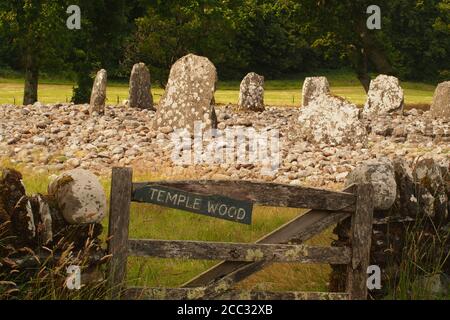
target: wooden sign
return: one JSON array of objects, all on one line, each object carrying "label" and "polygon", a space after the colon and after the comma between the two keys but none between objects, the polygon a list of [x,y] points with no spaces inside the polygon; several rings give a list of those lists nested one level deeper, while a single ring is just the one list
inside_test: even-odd
[{"label": "wooden sign", "polygon": [[244,224],[251,224],[252,218],[253,203],[234,199],[218,195],[204,195],[182,191],[182,190],[156,185],[147,185],[133,191],[132,201],[155,204],[163,206],[195,213]]}]

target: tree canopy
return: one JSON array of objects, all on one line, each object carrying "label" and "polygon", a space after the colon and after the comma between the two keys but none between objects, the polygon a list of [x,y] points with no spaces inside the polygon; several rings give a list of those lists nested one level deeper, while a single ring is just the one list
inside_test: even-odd
[{"label": "tree canopy", "polygon": [[[422,80],[435,82],[450,78],[450,0],[396,0],[380,2],[382,26],[380,30],[370,30],[366,28],[367,6],[377,4],[367,0],[131,0],[74,0],[70,1],[30,0],[7,0],[0,3],[0,67],[23,71],[30,90],[24,100],[29,103],[37,99],[37,81],[40,72],[63,73],[72,77],[77,83],[73,99],[77,102],[88,101],[93,73],[100,68],[107,68],[110,78],[127,78],[134,62],[145,62],[150,68],[153,80],[164,85],[171,65],[180,57],[190,52],[206,56],[217,66],[221,79],[240,79],[246,72],[255,71],[269,78],[279,78],[302,72],[312,72],[317,69],[351,67],[367,90],[371,72],[393,74],[403,79]],[[70,30],[66,27],[67,7],[73,3],[81,8],[81,30]]]}]

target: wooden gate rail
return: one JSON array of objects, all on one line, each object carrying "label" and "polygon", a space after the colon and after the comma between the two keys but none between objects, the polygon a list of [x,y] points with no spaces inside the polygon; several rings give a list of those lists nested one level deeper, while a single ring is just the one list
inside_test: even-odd
[{"label": "wooden gate rail", "polygon": [[[257,291],[235,290],[229,290],[220,296],[220,300],[349,300],[349,293],[316,292],[279,292]],[[129,299],[148,300],[191,300],[202,299],[208,294],[207,289],[202,287],[198,288],[152,288],[137,287],[127,289],[123,298]]]},{"label": "wooden gate rail", "polygon": [[351,253],[349,248],[343,247],[318,247],[302,245],[266,244],[236,243],[207,242],[195,241],[175,241],[153,240],[128,240],[128,254],[134,256],[149,256],[163,258],[196,259],[201,260],[221,260],[251,262],[264,260],[274,262],[318,263],[331,264],[348,264],[351,260]]},{"label": "wooden gate rail", "polygon": [[[270,183],[239,181],[163,181],[143,183],[132,183],[132,171],[128,168],[114,168],[112,176],[108,250],[112,257],[109,269],[110,288],[113,298],[123,297],[129,298],[168,299],[234,299],[239,298],[250,299],[367,299],[366,272],[369,262],[373,207],[373,188],[369,185],[354,186],[340,192]],[[241,200],[250,201],[256,205],[301,208],[312,208],[307,213],[294,219],[253,244],[189,241],[141,240],[128,238],[130,203],[139,200],[132,197],[135,191],[148,186],[163,186],[187,192],[209,195],[219,195]],[[233,285],[273,262],[348,264],[347,293],[261,292],[252,292],[232,290]],[[187,283],[181,288],[130,288],[123,290],[122,286],[126,277],[126,263],[128,255],[172,258],[226,260]],[[316,235],[333,225],[351,216],[352,226],[352,247],[314,247],[299,244]]]},{"label": "wooden gate rail", "polygon": [[[356,196],[352,193],[332,191],[298,186],[284,185],[266,182],[241,181],[227,180],[223,181],[207,180],[200,180],[198,181],[164,181],[140,183],[133,183],[133,192],[138,189],[148,186],[161,186],[174,188],[185,191],[202,194],[211,194],[212,189],[215,195],[216,194],[240,200],[245,200],[250,201],[257,205],[273,207],[308,208],[320,210],[351,212],[355,211]],[[132,198],[132,202],[137,200]]]}]

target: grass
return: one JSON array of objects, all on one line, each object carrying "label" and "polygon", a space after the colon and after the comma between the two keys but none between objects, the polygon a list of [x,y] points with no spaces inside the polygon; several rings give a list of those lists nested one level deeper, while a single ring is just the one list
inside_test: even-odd
[{"label": "grass", "polygon": [[444,272],[445,265],[450,258],[450,252],[448,252],[448,245],[450,237],[450,228],[444,231],[441,226],[435,225],[432,220],[427,217],[423,217],[416,221],[414,225],[410,226],[407,233],[405,243],[403,250],[403,257],[398,269],[398,274],[390,274],[390,278],[388,282],[388,291],[390,294],[387,298],[398,300],[428,300],[433,299],[446,300],[450,299],[450,295],[437,295],[433,292],[432,285],[430,278],[434,276],[438,276]]},{"label": "grass", "polygon": [[[301,89],[303,84],[303,80],[306,76],[325,75],[329,79],[333,94],[342,96],[359,105],[365,104],[366,95],[362,87],[356,77],[349,71],[343,71],[319,71],[314,74],[304,74],[282,80],[267,80],[265,84],[265,102],[267,105],[280,106],[299,106],[301,103]],[[66,80],[46,78],[40,82],[38,96],[40,102],[44,103],[69,102],[72,95],[73,83]],[[430,84],[411,82],[403,82],[402,86],[405,90],[405,100],[406,104],[430,104],[432,100],[435,87]],[[0,77],[0,104],[12,103],[21,104],[23,95],[23,78],[11,77],[4,78]],[[238,100],[239,90],[239,81],[220,81],[215,96],[217,103],[224,104],[236,104]],[[108,103],[115,104],[128,98],[128,83],[110,81],[108,85],[107,95]],[[159,101],[164,91],[162,88],[155,87],[151,89],[156,103]]]}]

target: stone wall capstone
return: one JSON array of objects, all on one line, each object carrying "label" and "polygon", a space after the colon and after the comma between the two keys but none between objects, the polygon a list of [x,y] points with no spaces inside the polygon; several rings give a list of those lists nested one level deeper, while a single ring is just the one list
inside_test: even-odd
[{"label": "stone wall capstone", "polygon": [[[386,181],[386,186],[382,187],[381,194],[390,201],[375,199],[376,206],[374,214],[370,264],[379,266],[382,271],[382,289],[371,292],[372,297],[382,298],[398,283],[401,269],[407,263],[415,263],[428,268],[431,259],[441,256],[445,258],[450,248],[450,240],[449,236],[450,218],[448,214],[450,191],[449,159],[418,158],[411,164],[406,163],[403,159],[397,157],[392,162],[388,159],[372,160],[359,166],[355,172],[366,172],[364,181],[373,183],[376,192],[380,190],[380,182]],[[339,237],[333,242],[334,246],[350,246],[350,218],[337,225],[333,232]],[[330,285],[332,291],[345,290],[346,267],[334,265],[331,276]],[[441,272],[450,274],[450,263],[448,259],[438,262],[443,263]],[[351,173],[348,178],[348,184],[356,181]],[[395,189],[392,180],[392,173],[395,174]],[[396,199],[388,209],[387,204],[392,202],[392,199]],[[386,168],[386,162],[391,164]],[[409,252],[414,249],[414,253]]]}]

